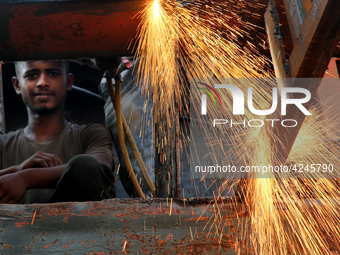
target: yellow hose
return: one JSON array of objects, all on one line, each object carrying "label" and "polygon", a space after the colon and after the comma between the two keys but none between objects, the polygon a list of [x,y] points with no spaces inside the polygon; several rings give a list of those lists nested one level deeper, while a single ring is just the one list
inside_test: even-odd
[{"label": "yellow hose", "polygon": [[123,124],[124,130],[129,143],[130,143],[132,149],[137,160],[137,162],[141,170],[143,176],[150,190],[155,197],[155,195],[156,189],[147,171],[146,167],[135,142],[129,128],[127,124],[124,116],[122,114]]},{"label": "yellow hose", "polygon": [[[128,126],[125,118],[123,114],[122,115],[122,121],[125,134],[129,143],[130,144],[137,161],[138,164],[141,170],[143,176],[151,192],[155,197],[156,189],[153,182],[150,177],[140,153],[132,135]],[[113,96],[110,99],[115,98],[114,92],[112,91],[113,92]],[[113,104],[115,103],[113,102],[112,102]]]},{"label": "yellow hose", "polygon": [[106,72],[106,77],[109,93],[113,104],[115,108],[117,121],[118,131],[119,140],[124,160],[126,164],[128,173],[129,173],[132,182],[136,190],[139,197],[144,198],[145,198],[145,196],[139,184],[138,183],[137,179],[132,167],[127,150],[125,142],[123,126],[123,118],[121,110],[121,83],[120,79],[116,79],[116,90],[114,93],[113,86],[110,75]]}]

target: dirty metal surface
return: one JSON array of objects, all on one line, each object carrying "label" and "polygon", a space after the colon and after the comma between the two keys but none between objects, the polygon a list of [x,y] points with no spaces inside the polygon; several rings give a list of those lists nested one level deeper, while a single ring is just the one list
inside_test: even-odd
[{"label": "dirty metal surface", "polygon": [[287,72],[287,66],[286,53],[284,47],[283,41],[283,37],[281,34],[281,28],[279,16],[276,6],[275,1],[269,1],[267,9],[264,16],[269,45],[270,47],[271,57],[274,68],[275,74],[277,78],[287,78],[289,74]]},{"label": "dirty metal surface", "polygon": [[[233,203],[224,202],[219,205],[219,213],[215,214],[216,206],[198,201],[194,202],[178,200],[164,199],[143,200],[137,199],[114,199],[98,202],[66,203],[21,205],[0,205],[0,248],[1,254],[235,254],[235,243],[242,245],[242,241],[236,241],[236,229],[239,220],[246,218],[242,210]],[[224,230],[222,235],[216,232],[217,227]],[[217,221],[216,215],[224,220]],[[223,223],[218,226],[217,222]]]},{"label": "dirty metal surface", "polygon": [[7,1],[0,1],[0,60],[7,61],[27,60],[50,59],[67,59],[89,57],[107,57],[114,56],[131,55],[131,49],[128,49],[129,44],[136,34],[136,30],[140,20],[136,15],[143,7],[148,0],[126,0],[124,1],[50,1],[46,2],[34,1],[19,2]]},{"label": "dirty metal surface", "polygon": [[[308,11],[307,7],[310,8],[311,2],[310,4],[310,0],[304,1],[306,4],[302,2],[300,1],[302,0],[295,1],[297,0],[283,0],[287,16],[288,22],[290,29],[290,30],[294,44],[298,41],[300,32],[302,25],[305,20],[307,11]],[[309,1],[309,4],[306,3]]]},{"label": "dirty metal surface", "polygon": [[[128,56],[133,54],[133,47],[136,42],[136,30],[141,18],[138,12],[143,9],[144,4],[153,0],[33,0],[0,0],[0,60],[9,61],[47,59],[67,59],[96,57],[97,58],[108,58],[116,56]],[[264,33],[262,17],[268,0],[249,0],[249,5],[238,3],[240,10],[246,10],[238,14],[238,16],[230,20],[230,25],[240,27],[239,19],[248,23],[254,24],[258,29],[247,29],[248,38],[239,37],[240,44],[245,45],[249,39],[255,46],[263,42],[262,38]],[[269,54],[267,47],[258,47],[263,54]],[[216,1],[225,3],[229,6],[236,4],[232,1],[226,2],[222,0]],[[209,2],[201,8],[208,8]],[[257,15],[248,15],[252,13]]]}]

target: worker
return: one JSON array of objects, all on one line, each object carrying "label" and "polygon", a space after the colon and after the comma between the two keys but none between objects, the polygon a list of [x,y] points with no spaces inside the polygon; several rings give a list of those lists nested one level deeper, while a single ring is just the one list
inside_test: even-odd
[{"label": "worker", "polygon": [[0,203],[33,203],[79,201],[95,201],[115,197],[114,177],[112,172],[113,164],[111,135],[104,126],[97,124],[84,125],[70,124],[64,117],[64,107],[67,91],[71,90],[74,77],[68,72],[68,61],[28,61],[15,63],[16,76],[11,79],[16,92],[22,99],[27,108],[28,116],[28,125],[24,128],[0,136],[0,177]]}]

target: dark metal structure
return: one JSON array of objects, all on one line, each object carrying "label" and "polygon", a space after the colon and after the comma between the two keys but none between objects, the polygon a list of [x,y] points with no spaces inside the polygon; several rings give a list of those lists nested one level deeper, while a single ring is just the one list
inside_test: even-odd
[{"label": "dark metal structure", "polygon": [[12,1],[0,1],[0,60],[7,61],[50,59],[69,59],[99,57],[105,58],[115,56],[126,56],[131,55],[133,45],[129,49],[129,45],[136,35],[136,30],[140,20],[137,14],[148,0],[139,0],[109,1],[101,0],[97,1],[89,0],[80,1],[76,0],[44,1],[37,0],[33,1]]}]

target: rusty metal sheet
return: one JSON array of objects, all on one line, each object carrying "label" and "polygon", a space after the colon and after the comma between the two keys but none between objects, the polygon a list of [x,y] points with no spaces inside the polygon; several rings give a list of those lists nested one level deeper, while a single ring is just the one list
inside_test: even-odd
[{"label": "rusty metal sheet", "polygon": [[148,0],[135,0],[115,1],[28,1],[24,2],[0,1],[0,60],[7,61],[49,59],[66,59],[88,57],[104,57],[128,55],[132,54],[131,49],[128,49],[129,44],[136,35],[136,30],[140,20],[136,15],[143,7]]},{"label": "rusty metal sheet", "polygon": [[196,200],[189,201],[165,199],[142,200],[138,199],[115,199],[98,202],[68,203],[21,205],[0,205],[0,246],[1,254],[177,254],[237,254],[235,250],[235,244],[241,245],[246,240],[236,240],[236,227],[246,215],[241,208],[230,201],[220,205],[220,215],[223,219],[222,223],[219,228],[223,227],[223,235],[216,234],[217,224],[214,223],[216,214],[214,214],[215,206],[206,204]]}]

